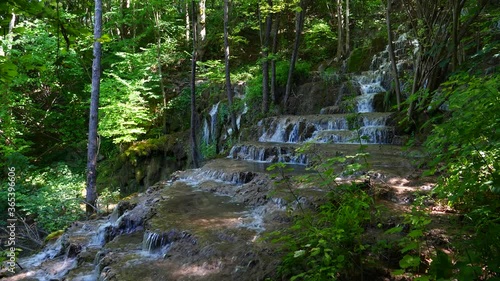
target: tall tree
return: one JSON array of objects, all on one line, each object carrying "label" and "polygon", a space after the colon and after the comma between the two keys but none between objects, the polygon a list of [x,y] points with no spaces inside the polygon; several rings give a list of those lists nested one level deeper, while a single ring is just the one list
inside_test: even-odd
[{"label": "tall tree", "polygon": [[196,27],[197,33],[197,54],[199,61],[203,60],[204,55],[206,46],[207,45],[206,28],[206,0],[198,0],[199,2],[197,9],[197,12],[193,12],[196,14],[197,18],[196,25],[198,26]]},{"label": "tall tree", "polygon": [[192,28],[193,34],[192,38],[193,42],[192,63],[191,66],[191,79],[190,83],[191,89],[191,113],[190,118],[191,122],[190,129],[191,155],[194,167],[197,168],[199,167],[199,155],[197,142],[196,131],[197,126],[196,109],[196,70],[197,52],[198,54],[197,45],[197,35],[196,12],[195,14],[196,6],[195,1],[193,0],[192,3]]},{"label": "tall tree", "polygon": [[[420,96],[412,100],[408,108],[407,116],[418,126],[418,117],[417,102],[420,110],[427,110],[428,106],[432,100],[432,95],[420,95],[419,91],[424,88],[432,94],[447,77],[448,68],[451,60],[452,68],[458,66],[457,50],[456,50],[470,30],[470,28],[476,21],[489,1],[485,0],[474,1],[460,0],[458,3],[454,1],[434,0],[426,0],[416,1],[404,0],[402,2],[414,37],[418,40],[419,44],[414,64],[414,73],[412,90],[412,94],[416,94]],[[450,53],[449,48],[450,44],[453,49]],[[467,6],[467,10],[463,9]],[[463,20],[458,17],[461,16]]]},{"label": "tall tree", "polygon": [[262,55],[263,59],[262,64],[263,78],[262,80],[263,85],[262,93],[263,91],[262,112],[266,114],[269,110],[269,57],[268,59],[269,53],[269,44],[272,26],[272,12],[271,14],[272,6],[272,0],[267,0],[268,8],[266,11],[266,17],[264,31],[264,38],[262,50]]},{"label": "tall tree", "polygon": [[293,74],[298,56],[299,49],[301,36],[304,24],[305,13],[306,7],[306,0],[301,0],[298,9],[296,13],[295,39],[295,40],[290,63],[285,91],[285,95],[283,101],[283,105],[286,110],[288,100],[290,95],[293,82]]},{"label": "tall tree", "polygon": [[234,112],[232,104],[233,104],[233,96],[231,84],[230,73],[229,63],[230,57],[229,45],[228,36],[228,28],[229,16],[228,18],[229,10],[229,0],[224,0],[224,44],[225,66],[225,75],[226,89],[228,101],[229,112],[231,121],[231,125],[233,133],[236,137],[238,135],[238,131],[236,119],[236,116]]},{"label": "tall tree", "polygon": [[344,54],[344,24],[343,5],[343,1],[341,0],[337,0],[337,48],[337,52],[336,57],[339,62],[342,58]]},{"label": "tall tree", "polygon": [[395,89],[396,95],[398,112],[401,108],[400,101],[401,94],[400,91],[400,86],[397,67],[394,49],[393,38],[391,23],[390,17],[391,13],[392,0],[387,0],[386,15],[386,21],[388,36],[388,40],[389,54],[391,62],[392,69],[392,73],[394,77],[395,85]]},{"label": "tall tree", "polygon": [[276,14],[272,30],[272,46],[271,50],[272,56],[271,63],[270,68],[271,66],[271,76],[270,80],[271,88],[271,96],[272,100],[275,105],[278,104],[278,101],[276,85],[277,84],[276,79],[276,57],[278,46],[278,35],[280,19],[280,13],[276,13]]},{"label": "tall tree", "polygon": [[97,190],[96,189],[97,171],[96,171],[98,147],[98,136],[97,132],[98,124],[98,115],[100,86],[101,62],[101,46],[102,16],[102,0],[95,0],[94,38],[93,60],[92,69],[91,100],[90,109],[88,138],[87,169],[86,203],[86,212],[90,215],[96,211]]}]

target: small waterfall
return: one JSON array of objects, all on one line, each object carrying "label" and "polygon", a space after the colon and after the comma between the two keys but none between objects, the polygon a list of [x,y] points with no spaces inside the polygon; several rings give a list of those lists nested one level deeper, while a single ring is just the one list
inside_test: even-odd
[{"label": "small waterfall", "polygon": [[374,71],[372,72],[368,72],[363,75],[355,77],[354,78],[360,86],[361,91],[362,95],[357,98],[357,113],[368,113],[374,111],[373,104],[373,100],[375,95],[381,92],[387,91],[381,86],[382,78],[382,73],[379,71]]},{"label": "small waterfall", "polygon": [[298,142],[299,138],[299,123],[295,123],[297,124],[294,124],[293,128],[289,135],[288,142],[290,143],[294,143]]},{"label": "small waterfall", "polygon": [[97,231],[96,235],[93,236],[89,244],[89,246],[100,247],[106,244],[110,239],[109,235],[110,231],[110,229],[114,227],[114,224],[110,222],[107,222],[101,225],[100,225],[98,230]]},{"label": "small waterfall", "polygon": [[210,138],[212,142],[215,142],[216,140],[216,135],[217,117],[218,109],[220,104],[220,100],[217,104],[213,105],[213,106],[209,113],[211,119],[210,126]]},{"label": "small waterfall", "polygon": [[279,118],[280,119],[275,119],[272,123],[269,130],[263,133],[259,139],[260,142],[283,142],[285,141],[284,132],[285,124],[286,120]]},{"label": "small waterfall", "polygon": [[238,114],[236,122],[237,122],[237,128],[239,129],[241,126],[241,120],[242,116],[248,112],[248,107],[246,103],[244,103],[244,107],[243,111],[239,114]]},{"label": "small waterfall", "polygon": [[273,146],[262,146],[250,144],[240,144],[233,146],[229,155],[228,158],[245,160],[255,162],[266,163],[281,162],[289,164],[306,165],[308,164],[308,157],[304,154],[300,154],[295,152],[295,147],[291,146],[283,146],[279,145]]},{"label": "small waterfall", "polygon": [[[359,142],[359,137],[363,138],[362,142],[369,144],[386,144],[391,143],[394,132],[393,127],[389,126],[391,113],[375,112],[365,112],[367,113],[347,114],[321,115],[298,116],[284,116],[271,118],[260,124],[270,124],[268,129],[263,131],[259,138],[259,142],[264,143],[299,143],[303,142],[332,143],[340,143],[346,144]],[[233,150],[230,154],[234,158],[244,159],[256,161],[258,153],[253,151],[245,151],[245,149],[256,149],[248,147],[241,148],[237,151]],[[260,158],[260,161],[272,162],[272,155],[280,155],[270,151],[265,153],[265,158]],[[304,164],[303,160],[285,157],[288,161],[284,162],[295,161]]]},{"label": "small waterfall", "polygon": [[204,143],[207,144],[209,144],[210,138],[210,130],[207,119],[204,119],[203,122],[203,134],[202,138]]},{"label": "small waterfall", "polygon": [[149,231],[145,231],[144,234],[143,238],[142,249],[143,251],[147,251],[149,253],[155,253],[159,252],[163,255],[166,254],[172,243],[169,238],[167,234],[160,234],[155,232]]}]

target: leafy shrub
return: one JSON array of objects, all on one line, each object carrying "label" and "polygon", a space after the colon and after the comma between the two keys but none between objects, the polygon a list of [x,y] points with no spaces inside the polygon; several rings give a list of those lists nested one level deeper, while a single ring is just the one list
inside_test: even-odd
[{"label": "leafy shrub", "polygon": [[[50,232],[64,228],[70,223],[79,219],[83,214],[81,193],[85,187],[85,174],[73,172],[66,164],[60,163],[56,166],[22,173],[27,177],[23,180],[20,176],[16,182],[16,206],[20,215],[36,222],[45,231]],[[1,202],[7,202],[7,193],[3,189],[0,193]]]},{"label": "leafy shrub", "polygon": [[312,22],[310,27],[305,28],[306,31],[304,37],[305,49],[305,53],[313,60],[317,62],[328,58],[329,53],[331,53],[332,49],[335,48],[336,35],[331,29],[330,25],[323,19],[315,18]]},{"label": "leafy shrub", "polygon": [[437,172],[441,175],[439,183],[435,190],[436,195],[445,202],[464,213],[467,225],[473,234],[462,246],[458,248],[454,273],[460,280],[485,280],[492,276],[500,274],[500,241],[496,232],[500,230],[500,160],[500,113],[498,109],[500,102],[500,74],[494,74],[482,77],[477,77],[462,72],[451,77],[443,86],[443,94],[431,103],[431,108],[441,108],[445,110],[445,122],[433,126],[432,131],[425,144],[433,160],[430,164],[429,173],[433,174]]},{"label": "leafy shrub", "polygon": [[360,262],[360,256],[368,247],[361,242],[361,236],[364,232],[364,225],[370,221],[372,200],[368,195],[353,184],[340,186],[338,190],[328,193],[328,202],[320,206],[319,212],[314,215],[310,214],[296,218],[289,231],[273,233],[280,237],[273,241],[283,243],[284,248],[288,250],[279,269],[281,275],[292,280],[337,280],[340,274],[351,272]]},{"label": "leafy shrub", "polygon": [[[335,180],[340,174],[353,175],[365,166],[366,161],[362,161],[367,155],[361,152],[353,156],[341,156],[324,159],[319,155],[313,156],[315,163],[312,167],[317,173],[300,177],[299,181],[331,190],[326,196],[328,200],[318,208],[317,212],[305,210],[301,207],[299,198],[292,189],[290,181],[286,183],[299,206],[301,213],[293,217],[293,224],[288,230],[272,232],[271,237],[276,237],[273,241],[281,244],[285,252],[279,272],[282,278],[290,278],[290,280],[336,280],[341,276],[356,276],[361,273],[354,270],[363,264],[362,254],[368,250],[369,246],[362,243],[362,237],[366,227],[372,220],[374,205],[374,200],[355,183],[347,184],[340,184]],[[306,151],[313,152],[312,143],[307,143],[298,150],[301,154]],[[279,168],[285,169],[283,162],[272,165],[269,169]],[[282,173],[282,177],[286,182],[288,178]]]}]

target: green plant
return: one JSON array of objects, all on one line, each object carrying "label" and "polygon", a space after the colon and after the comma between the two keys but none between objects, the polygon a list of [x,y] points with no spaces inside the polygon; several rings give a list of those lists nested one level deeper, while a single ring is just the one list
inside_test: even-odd
[{"label": "green plant", "polygon": [[403,215],[404,219],[402,224],[392,228],[386,231],[386,234],[402,233],[406,227],[407,234],[399,240],[398,245],[401,249],[400,252],[405,255],[399,262],[401,269],[394,272],[395,275],[401,275],[407,271],[412,272],[418,272],[422,262],[421,261],[422,245],[424,241],[424,233],[427,225],[431,224],[431,220],[426,212],[414,205],[411,212]]},{"label": "green plant", "polygon": [[[47,232],[51,232],[65,227],[72,222],[81,218],[83,214],[81,193],[85,186],[85,175],[72,171],[65,163],[60,163],[53,167],[31,171],[25,174],[26,176],[25,180],[16,182],[16,207],[22,217],[26,217],[28,221],[35,221],[41,229]],[[5,191],[1,191],[0,196],[2,202],[7,202],[7,195]]]},{"label": "green plant", "polygon": [[216,157],[217,155],[216,148],[217,144],[216,143],[212,143],[208,144],[204,142],[201,142],[200,145],[200,149],[203,159],[211,159]]},{"label": "green plant", "polygon": [[[280,244],[286,252],[279,270],[279,275],[283,278],[290,278],[290,280],[336,280],[343,275],[353,277],[363,273],[356,270],[363,267],[365,261],[362,255],[371,247],[363,242],[362,238],[366,225],[370,224],[373,218],[375,208],[373,199],[361,189],[362,185],[355,181],[349,184],[341,184],[336,180],[342,173],[352,175],[361,169],[365,167],[362,160],[367,154],[361,152],[353,156],[341,156],[323,158],[321,153],[315,151],[314,143],[307,143],[295,152],[300,153],[307,153],[311,156],[312,166],[308,168],[316,172],[307,175],[292,179],[288,175],[287,166],[283,163],[276,163],[267,169],[277,170],[278,184],[285,186],[294,199],[301,213],[294,215],[293,224],[289,229],[272,233],[273,241]],[[292,188],[297,183],[318,186],[330,191],[326,194],[327,201],[320,205],[317,211],[307,209],[302,206],[299,191]]]},{"label": "green plant", "polygon": [[296,219],[288,231],[279,231],[273,234],[278,237],[274,241],[278,243],[282,243],[284,248],[288,250],[279,269],[281,276],[295,280],[336,280],[341,274],[354,274],[355,269],[362,266],[362,254],[370,247],[362,243],[361,236],[364,231],[364,225],[371,220],[371,207],[373,203],[372,199],[355,184],[339,186],[336,191],[332,191],[327,195],[328,201],[319,207],[319,212],[314,214],[306,213]]}]

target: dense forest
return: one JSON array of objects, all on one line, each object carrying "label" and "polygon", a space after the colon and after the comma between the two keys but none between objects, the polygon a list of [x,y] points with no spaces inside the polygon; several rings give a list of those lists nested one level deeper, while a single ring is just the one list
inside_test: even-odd
[{"label": "dense forest", "polygon": [[[371,264],[390,255],[397,261],[388,264],[391,280],[500,280],[500,45],[500,1],[496,0],[231,0],[217,1],[53,0],[5,0],[0,3],[0,188],[2,256],[0,260],[8,260],[8,219],[16,219],[19,256],[31,254],[76,221],[97,219],[110,213],[118,202],[137,195],[178,170],[197,168],[233,152],[236,144],[256,138],[258,126],[273,124],[281,116],[316,115],[325,108],[332,114],[350,114],[346,122],[358,124],[362,111],[352,103],[359,94],[357,76],[386,67],[380,82],[384,89],[375,96],[374,106],[391,115],[392,134],[389,141],[371,142],[362,136],[357,139],[360,150],[352,156],[329,155],[307,163],[319,176],[296,179],[287,175],[285,161],[276,161],[267,169],[278,171],[276,184],[287,188],[299,205],[290,219],[291,227],[270,233],[268,239],[281,246],[278,270],[253,280],[369,280]],[[380,222],[368,186],[373,185],[362,171],[370,147],[394,145],[412,157],[413,176],[434,182],[431,191],[418,193],[396,222]],[[426,227],[440,220],[430,213],[437,206],[454,217],[449,228],[463,231],[445,245],[429,246],[432,235]],[[314,214],[304,210],[293,189],[298,183],[330,187],[326,203],[316,208]],[[300,153],[314,148],[306,141],[307,127],[294,135],[293,129],[280,128],[288,134],[283,142],[301,142]],[[366,243],[364,238],[370,228],[383,230],[385,236],[399,235],[397,239]],[[337,175],[348,173],[352,182],[338,184]],[[259,140],[277,141],[271,133]]]}]

